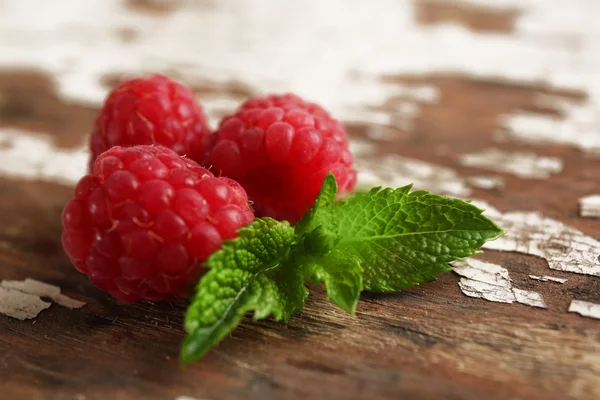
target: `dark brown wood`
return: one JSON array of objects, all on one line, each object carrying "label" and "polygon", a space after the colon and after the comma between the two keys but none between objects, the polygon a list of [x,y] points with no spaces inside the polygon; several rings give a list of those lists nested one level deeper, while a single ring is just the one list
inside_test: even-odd
[{"label": "dark brown wood", "polygon": [[[200,399],[475,399],[600,399],[600,322],[566,312],[572,298],[600,303],[600,278],[552,271],[553,276],[569,278],[568,283],[540,285],[528,279],[528,274],[548,275],[546,260],[518,254],[487,251],[480,258],[506,267],[519,288],[539,291],[549,306],[548,311],[517,304],[502,304],[466,297],[458,287],[459,276],[447,272],[435,282],[392,295],[363,294],[354,319],[327,301],[321,288],[314,288],[304,310],[285,324],[268,320],[255,322],[249,316],[235,332],[201,361],[185,369],[179,365],[178,350],[184,334],[182,327],[183,303],[122,305],[97,289],[71,266],[60,245],[62,207],[72,194],[72,188],[51,183],[0,178],[0,279],[23,279],[30,277],[62,287],[64,293],[88,303],[75,311],[53,305],[33,320],[19,321],[0,314],[0,398],[40,400],[85,399],[174,399],[185,394]],[[423,111],[409,132],[390,128],[391,141],[376,143],[379,154],[398,154],[450,167],[467,177],[484,171],[458,165],[460,155],[490,147],[514,150],[533,150],[531,145],[495,142],[492,137],[501,115],[521,109],[560,116],[560,110],[539,108],[533,98],[545,92],[583,102],[586,94],[574,92],[556,93],[545,87],[527,87],[454,76],[390,76],[381,78],[391,83],[433,83],[442,90],[439,103],[422,106]],[[572,147],[535,144],[536,154],[562,157],[566,165],[564,171],[545,180],[520,179],[503,173],[507,188],[498,192],[475,189],[472,197],[487,200],[502,210],[536,210],[570,225],[595,238],[600,238],[600,222],[578,217],[577,199],[600,189],[600,159],[586,157]],[[50,79],[39,72],[10,70],[0,73],[0,126],[30,129],[51,135],[59,147],[71,148],[82,143],[91,127],[96,109],[83,105],[62,103],[54,92]],[[460,8],[438,9],[431,1],[420,8],[422,23],[468,19],[475,30],[510,31],[515,15],[501,15],[502,22],[476,22],[483,11],[470,9],[466,18]],[[348,125],[351,138],[367,138],[367,125]],[[252,91],[241,83],[232,82],[227,89],[243,98]],[[130,1],[132,7],[147,7],[155,2]],[[197,85],[199,94],[216,90],[209,85]],[[109,76],[104,83],[113,86],[120,78]],[[392,99],[383,107],[392,107],[398,99]]]}]

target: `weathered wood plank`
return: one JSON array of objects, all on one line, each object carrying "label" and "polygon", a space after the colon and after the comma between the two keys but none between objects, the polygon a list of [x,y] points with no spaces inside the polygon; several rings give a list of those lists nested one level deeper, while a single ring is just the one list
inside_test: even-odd
[{"label": "weathered wood plank", "polygon": [[[325,300],[321,291],[316,290],[304,311],[285,325],[269,321],[257,323],[249,320],[204,361],[182,371],[178,366],[177,349],[183,335],[181,327],[183,306],[170,304],[122,306],[96,289],[70,266],[60,247],[60,210],[71,189],[49,184],[1,181],[3,222],[1,259],[4,279],[21,279],[32,276],[63,288],[66,294],[89,302],[82,310],[69,310],[53,306],[32,322],[15,321],[1,315],[2,362],[0,367],[5,393],[24,394],[32,384],[40,391],[33,398],[82,394],[95,399],[123,389],[123,398],[169,398],[184,393],[211,398],[274,398],[284,395],[288,398],[337,394],[349,398],[390,398],[399,393],[414,398],[443,398],[454,392],[458,398],[476,398],[493,389],[497,397],[516,396],[524,398],[562,398],[566,395],[580,396],[598,391],[600,335],[596,321],[565,313],[570,297],[598,301],[597,280],[572,274],[558,275],[570,277],[565,285],[534,285],[549,303],[549,312],[519,305],[504,305],[466,298],[458,289],[456,276],[448,273],[436,282],[394,296],[364,295],[354,320]],[[516,255],[487,252],[485,258],[509,268],[516,284],[522,288],[533,286],[526,275],[547,271],[543,261]],[[314,386],[307,385],[304,380],[314,381]]]}]

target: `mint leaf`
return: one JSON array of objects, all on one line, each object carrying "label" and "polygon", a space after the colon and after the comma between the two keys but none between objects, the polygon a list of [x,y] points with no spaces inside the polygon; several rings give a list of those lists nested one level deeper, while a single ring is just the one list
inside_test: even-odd
[{"label": "mint leaf", "polygon": [[333,209],[333,217],[338,221],[337,234],[339,242],[334,250],[350,255],[354,255],[360,259],[363,270],[363,284],[366,291],[389,292],[434,280],[436,274],[451,270],[447,263],[451,261],[474,255],[486,241],[495,239],[501,235],[502,231],[496,224],[482,214],[482,210],[464,201],[430,194],[425,191],[415,191],[410,194],[411,185],[396,189],[387,189],[375,188],[365,194],[358,194],[342,202]]},{"label": "mint leaf", "polygon": [[332,213],[335,203],[338,188],[336,180],[332,173],[328,173],[323,183],[319,194],[316,199],[312,209],[298,222],[295,228],[296,235],[301,236],[313,231],[321,226],[323,227],[323,233],[337,231],[337,222],[333,213]]},{"label": "mint leaf", "polygon": [[359,259],[354,256],[349,256],[338,251],[334,251],[322,258],[314,257],[307,265],[307,279],[316,282],[324,282],[328,297],[339,306],[350,314],[354,315],[356,306],[361,292],[363,288],[362,283],[362,270]]},{"label": "mint leaf", "polygon": [[305,279],[319,283],[324,283],[329,298],[342,308],[353,315],[362,287],[362,270],[359,259],[355,256],[349,256],[339,252],[330,252],[337,244],[339,240],[338,231],[338,224],[334,210],[337,191],[337,183],[333,174],[329,173],[324,180],[322,187],[313,207],[296,226],[295,230],[302,245],[302,250],[307,256],[302,262],[305,266]]},{"label": "mint leaf", "polygon": [[205,264],[211,270],[205,274],[199,283],[194,296],[185,316],[185,327],[188,333],[182,347],[181,360],[187,364],[200,358],[236,327],[247,312],[254,311],[254,319],[261,319],[271,315],[277,320],[287,320],[291,315],[300,310],[308,293],[303,281],[302,270],[289,265],[284,268],[296,239],[293,228],[286,222],[279,222],[269,218],[257,219],[240,230],[238,238],[225,242],[223,248],[214,254]]}]

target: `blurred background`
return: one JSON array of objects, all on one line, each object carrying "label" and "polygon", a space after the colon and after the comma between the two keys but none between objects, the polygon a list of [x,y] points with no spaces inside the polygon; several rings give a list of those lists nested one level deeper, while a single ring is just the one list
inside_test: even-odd
[{"label": "blurred background", "polygon": [[[85,142],[106,94],[124,79],[143,74],[162,73],[176,78],[193,88],[213,127],[247,98],[258,94],[292,92],[323,106],[346,124],[359,171],[359,184],[365,187],[378,184],[398,186],[414,181],[417,187],[460,197],[478,196],[507,208],[522,207],[555,213],[566,201],[573,204],[570,212],[576,214],[576,198],[598,191],[600,140],[600,32],[600,2],[593,0],[538,0],[316,0],[294,1],[268,0],[57,0],[0,0],[0,176],[71,185],[84,173],[88,156]],[[541,194],[558,192],[565,194],[548,196]]]},{"label": "blurred background", "polygon": [[593,0],[556,0],[551,3],[541,0],[387,0],[360,1],[332,0],[283,1],[277,0],[57,0],[1,0],[0,5],[0,126],[54,135],[54,144],[62,148],[81,144],[108,90],[125,77],[154,72],[168,73],[193,87],[214,124],[251,94],[291,91],[323,105],[357,132],[378,140],[425,140],[424,136],[462,137],[494,135],[495,140],[565,143],[585,151],[600,151],[599,120],[600,102],[600,29],[595,22],[600,14],[600,3]]},{"label": "blurred background", "polygon": [[[0,175],[72,184],[83,174],[87,157],[85,143],[96,114],[109,90],[128,77],[150,73],[165,73],[182,81],[194,89],[213,126],[247,98],[255,94],[293,92],[320,104],[347,125],[360,172],[359,182],[366,186],[377,184],[400,185],[412,180],[420,187],[457,196],[469,196],[472,186],[497,190],[513,177],[546,178],[563,170],[563,149],[588,156],[600,153],[600,28],[596,22],[600,14],[600,2],[593,0],[538,0],[375,0],[371,1],[189,0],[0,0],[0,144]],[[457,168],[474,176],[466,180],[442,166]],[[518,190],[530,190],[532,186],[516,179],[512,184]],[[583,178],[594,179],[595,169],[585,168]],[[594,181],[580,190],[588,194]]]}]

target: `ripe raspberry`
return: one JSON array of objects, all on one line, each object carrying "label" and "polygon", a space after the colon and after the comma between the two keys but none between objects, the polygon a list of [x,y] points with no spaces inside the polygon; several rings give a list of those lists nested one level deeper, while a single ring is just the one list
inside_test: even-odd
[{"label": "ripe raspberry", "polygon": [[160,74],[125,81],[111,92],[95,122],[95,128],[90,140],[91,153],[90,171],[96,158],[102,153],[114,146],[130,147],[135,145],[158,144],[170,148],[181,155],[185,155],[194,160],[202,161],[211,135],[202,109],[197,103],[191,89]]},{"label": "ripe raspberry", "polygon": [[336,177],[341,195],[352,190],[356,183],[356,173],[352,168],[352,157],[347,146],[346,132],[342,124],[333,118],[320,106],[307,102],[296,96],[288,95],[255,98],[248,101],[234,114],[225,118],[218,129],[217,138],[209,153],[209,162],[224,174],[238,181],[246,190],[254,205],[256,215],[283,219],[295,223],[311,208],[326,174],[331,171]]},{"label": "ripe raspberry", "polygon": [[123,302],[133,302],[140,299],[151,300],[171,299],[184,296],[203,271],[202,263],[221,246],[223,240],[235,237],[238,229],[252,221],[253,215],[248,205],[246,192],[238,183],[228,178],[218,178],[196,163],[162,146],[135,146],[126,148],[116,146],[99,156],[94,165],[92,174],[81,178],[75,190],[75,197],[66,204],[62,216],[64,230],[62,236],[64,249],[77,269],[88,275],[94,284]]}]

